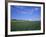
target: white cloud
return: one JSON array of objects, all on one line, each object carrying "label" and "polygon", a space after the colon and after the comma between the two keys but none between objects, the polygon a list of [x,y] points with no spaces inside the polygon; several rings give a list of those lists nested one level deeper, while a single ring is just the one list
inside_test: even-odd
[{"label": "white cloud", "polygon": [[32,15],[33,14],[33,10],[29,11],[21,11],[22,14],[31,14]]},{"label": "white cloud", "polygon": [[35,10],[38,10],[38,8],[35,8]]},{"label": "white cloud", "polygon": [[27,14],[28,13],[24,11],[20,12],[23,14]]}]

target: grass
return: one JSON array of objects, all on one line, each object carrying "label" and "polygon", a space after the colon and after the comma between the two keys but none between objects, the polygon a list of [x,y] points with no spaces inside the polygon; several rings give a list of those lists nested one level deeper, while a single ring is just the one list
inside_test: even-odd
[{"label": "grass", "polygon": [[18,20],[11,20],[11,31],[21,31],[32,30],[40,30],[41,29],[40,25],[41,27],[40,22],[41,21],[30,21]]}]

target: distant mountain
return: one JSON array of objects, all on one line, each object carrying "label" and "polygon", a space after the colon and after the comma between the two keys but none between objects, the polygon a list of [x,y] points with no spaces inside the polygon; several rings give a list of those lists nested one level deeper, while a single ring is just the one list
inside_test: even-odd
[{"label": "distant mountain", "polygon": [[[26,20],[11,19],[12,21],[34,21],[30,19],[28,20],[26,19]],[[40,20],[36,20],[36,21],[40,21]],[[34,20],[35,21],[35,20]]]}]

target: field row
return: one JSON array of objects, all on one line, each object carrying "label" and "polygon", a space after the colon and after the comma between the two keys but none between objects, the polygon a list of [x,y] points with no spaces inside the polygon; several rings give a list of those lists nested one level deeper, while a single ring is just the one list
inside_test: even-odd
[{"label": "field row", "polygon": [[24,22],[18,21],[12,21],[11,24],[11,31],[20,31],[31,30],[40,30],[40,25],[41,27],[40,22],[41,21],[22,21]]}]

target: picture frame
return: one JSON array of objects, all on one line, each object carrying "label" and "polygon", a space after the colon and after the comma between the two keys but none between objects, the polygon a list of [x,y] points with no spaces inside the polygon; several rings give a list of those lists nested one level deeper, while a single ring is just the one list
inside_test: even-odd
[{"label": "picture frame", "polygon": [[[5,34],[6,36],[25,36],[25,35],[41,35],[41,34],[45,34],[45,3],[44,2],[26,2],[26,1],[6,1],[5,6],[6,8],[5,8]],[[28,9],[30,5],[31,8],[32,6],[37,6],[35,7],[37,11],[37,8],[36,7],[39,7],[39,8],[41,12],[37,13],[37,15],[35,14],[37,16],[38,15],[39,16],[39,19],[37,21],[40,19],[41,22],[37,24],[40,24],[39,26],[40,26],[40,28],[38,28],[38,30],[36,29],[36,31],[35,30],[31,30],[29,28],[27,30],[29,29],[29,31],[23,31],[23,30],[22,31],[21,30],[19,31],[19,28],[18,31],[16,30],[15,32],[14,30],[10,31],[13,28],[11,27],[11,17],[14,18],[12,17],[13,13],[10,12],[10,9],[12,4],[12,7],[18,7],[19,6],[21,12],[21,9],[23,7],[24,9],[26,9],[27,12],[28,12]],[[18,12],[19,10],[16,8]],[[12,12],[15,11],[13,10]],[[33,9],[35,8],[33,7]],[[28,18],[27,16],[26,18]],[[29,15],[30,13],[29,14],[27,13]],[[12,15],[9,15],[12,14]],[[24,18],[23,16],[21,15]],[[17,23],[16,24],[17,25]],[[26,30],[26,28],[25,29]],[[24,6],[24,7],[23,6]],[[26,7],[27,6],[27,7]],[[28,8],[27,7],[28,7]],[[31,9],[30,9],[31,10]],[[15,13],[16,14],[16,13]],[[23,14],[23,13],[22,13]],[[25,14],[25,13],[24,13]],[[17,15],[16,15],[17,16]],[[24,15],[25,16],[25,15]],[[40,16],[39,16],[40,15]],[[26,19],[27,20],[27,19]],[[30,20],[30,19],[29,19]],[[23,21],[23,20],[22,20]],[[32,20],[31,20],[32,21]],[[38,26],[37,26],[38,27]]]}]

